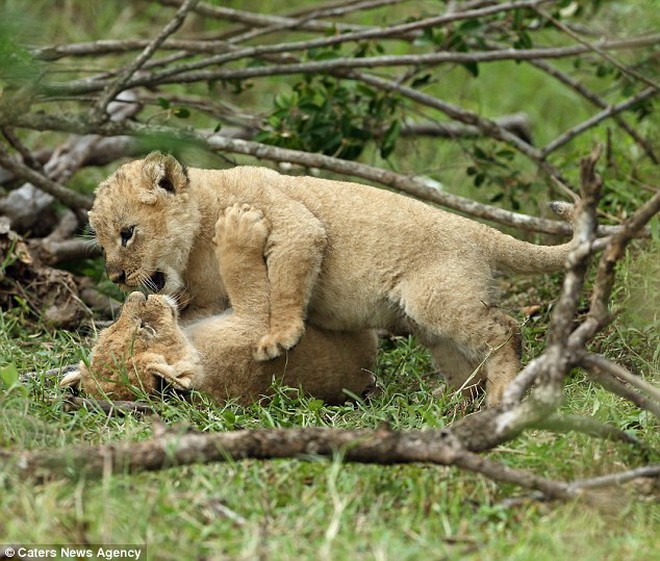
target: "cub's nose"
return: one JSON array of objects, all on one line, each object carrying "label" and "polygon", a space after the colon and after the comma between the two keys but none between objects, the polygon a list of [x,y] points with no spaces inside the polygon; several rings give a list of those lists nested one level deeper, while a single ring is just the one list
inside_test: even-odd
[{"label": "cub's nose", "polygon": [[108,270],[107,273],[109,278],[113,283],[118,284],[124,284],[126,280],[126,275],[124,270],[118,271],[114,271]]}]

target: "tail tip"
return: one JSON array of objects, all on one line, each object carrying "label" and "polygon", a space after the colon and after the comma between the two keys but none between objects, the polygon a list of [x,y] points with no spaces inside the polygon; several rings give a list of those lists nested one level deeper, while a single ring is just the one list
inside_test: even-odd
[{"label": "tail tip", "polygon": [[558,216],[567,221],[572,222],[575,216],[575,206],[574,204],[562,201],[553,201],[547,204],[554,213]]}]

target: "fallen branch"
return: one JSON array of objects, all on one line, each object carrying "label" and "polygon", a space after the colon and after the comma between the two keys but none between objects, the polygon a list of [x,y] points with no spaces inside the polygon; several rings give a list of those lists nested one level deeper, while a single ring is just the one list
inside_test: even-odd
[{"label": "fallen branch", "polygon": [[314,427],[301,429],[258,429],[206,434],[193,433],[173,434],[169,430],[167,434],[141,442],[116,443],[98,446],[79,446],[45,452],[24,452],[13,456],[5,451],[2,455],[16,460],[17,467],[26,475],[38,476],[46,472],[69,473],[73,470],[88,477],[98,477],[109,470],[113,472],[134,472],[158,470],[176,466],[252,458],[256,459],[330,457],[340,454],[346,461],[386,465],[419,462],[460,467],[482,474],[497,481],[516,484],[542,492],[550,498],[565,499],[574,496],[566,484],[552,481],[508,467],[470,452],[457,443],[449,430],[412,431],[401,433],[386,429],[353,431]]}]

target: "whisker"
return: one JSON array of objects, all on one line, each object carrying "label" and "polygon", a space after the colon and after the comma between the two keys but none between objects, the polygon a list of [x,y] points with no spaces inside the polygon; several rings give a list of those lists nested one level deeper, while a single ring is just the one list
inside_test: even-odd
[{"label": "whisker", "polygon": [[152,283],[147,275],[143,272],[139,272],[137,275],[137,285],[136,289],[141,292],[147,294],[153,291]]},{"label": "whisker", "polygon": [[141,280],[140,284],[146,288],[148,292],[155,292],[155,288],[156,288],[153,282],[149,277],[147,277],[142,280]]}]

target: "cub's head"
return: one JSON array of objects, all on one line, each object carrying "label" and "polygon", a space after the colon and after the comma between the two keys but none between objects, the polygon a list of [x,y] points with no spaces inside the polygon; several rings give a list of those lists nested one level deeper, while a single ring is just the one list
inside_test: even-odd
[{"label": "cub's head", "polygon": [[116,322],[102,332],[93,349],[90,367],[80,362],[79,369],[65,376],[60,383],[61,387],[74,386],[93,397],[126,400],[133,399],[137,391],[151,393],[168,383],[180,388],[190,388],[200,367],[197,354],[177,324],[178,311],[174,303],[168,296],[154,295],[147,296],[137,291],[129,295]]},{"label": "cub's head", "polygon": [[187,170],[172,156],[155,152],[142,159],[125,164],[97,187],[95,194],[95,200],[89,215],[89,221],[105,254],[106,267],[109,278],[126,290],[144,286],[154,292],[175,293],[183,287],[181,275],[186,264],[200,221],[199,210],[194,200],[190,198]]}]

